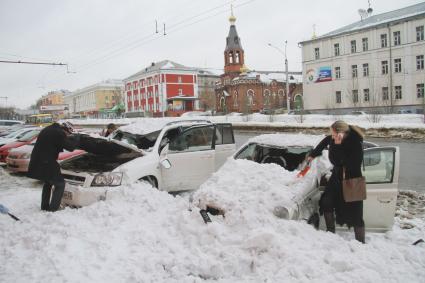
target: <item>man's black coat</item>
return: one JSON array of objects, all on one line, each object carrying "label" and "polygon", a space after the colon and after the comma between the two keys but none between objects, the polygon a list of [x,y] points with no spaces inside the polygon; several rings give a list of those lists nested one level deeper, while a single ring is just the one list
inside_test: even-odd
[{"label": "man's black coat", "polygon": [[67,137],[64,131],[59,124],[55,123],[41,130],[36,142],[36,143],[32,152],[28,170],[28,177],[44,181],[54,181],[63,180],[61,174],[60,167],[57,161],[59,153],[65,149],[72,152],[76,146],[76,142],[68,138]]}]

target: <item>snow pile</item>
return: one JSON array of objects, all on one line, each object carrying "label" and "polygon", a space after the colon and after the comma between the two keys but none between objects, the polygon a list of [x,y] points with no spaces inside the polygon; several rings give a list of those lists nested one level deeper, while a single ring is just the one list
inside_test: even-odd
[{"label": "snow pile", "polygon": [[304,147],[309,146],[314,147],[326,136],[322,135],[310,135],[304,134],[298,133],[300,134],[265,134],[256,136],[250,139],[248,142],[254,142],[260,144],[264,144],[278,146],[282,147],[295,146]]},{"label": "snow pile", "polygon": [[[41,212],[39,208],[41,185],[28,179],[9,175],[0,168],[0,200],[11,212],[22,219],[18,222],[5,215],[0,215],[0,278],[2,282],[188,282],[209,282],[215,280],[219,282],[327,282],[422,282],[425,275],[425,247],[422,243],[416,246],[411,245],[419,236],[424,238],[425,228],[423,219],[417,219],[418,225],[410,230],[403,230],[395,226],[393,230],[385,234],[366,233],[367,244],[363,245],[355,241],[352,234],[334,234],[318,231],[303,222],[280,220],[266,210],[250,211],[252,219],[212,217],[212,223],[205,225],[197,209],[188,210],[189,204],[187,198],[170,195],[139,183],[124,187],[104,201],[77,210],[68,208],[55,213]],[[262,191],[258,190],[251,195],[258,200],[267,201],[273,200],[261,197]],[[293,174],[283,173],[281,182],[287,185]],[[278,170],[270,165],[269,170]]]}]

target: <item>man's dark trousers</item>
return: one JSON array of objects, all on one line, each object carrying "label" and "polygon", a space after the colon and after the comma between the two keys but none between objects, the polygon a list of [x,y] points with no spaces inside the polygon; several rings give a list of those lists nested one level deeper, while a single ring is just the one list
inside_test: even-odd
[{"label": "man's dark trousers", "polygon": [[[42,192],[41,208],[42,210],[51,211],[57,211],[59,208],[63,194],[65,186],[65,182],[62,178],[62,180],[58,179],[59,180],[49,181],[45,181]],[[50,198],[51,196],[51,200],[50,202]]]}]

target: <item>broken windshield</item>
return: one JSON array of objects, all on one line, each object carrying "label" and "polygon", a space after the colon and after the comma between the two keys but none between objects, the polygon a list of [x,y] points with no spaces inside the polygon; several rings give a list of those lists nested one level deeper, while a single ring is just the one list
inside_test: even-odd
[{"label": "broken windshield", "polygon": [[137,148],[145,150],[150,150],[151,147],[153,147],[161,131],[157,131],[144,135],[134,134],[127,132],[122,131],[118,131],[114,134],[113,139],[127,143],[131,145],[135,145]]}]

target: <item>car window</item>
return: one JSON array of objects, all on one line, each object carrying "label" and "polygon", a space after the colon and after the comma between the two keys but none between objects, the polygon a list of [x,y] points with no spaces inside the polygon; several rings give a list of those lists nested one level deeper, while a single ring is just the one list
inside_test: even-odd
[{"label": "car window", "polygon": [[203,127],[196,127],[190,128],[184,131],[175,138],[170,141],[169,148],[169,152],[190,152],[195,151],[208,150],[212,149],[212,142],[214,130],[214,126],[205,126]]},{"label": "car window", "polygon": [[255,155],[256,151],[256,144],[250,144],[241,149],[239,153],[235,155],[235,159],[244,159],[256,161]]},{"label": "car window", "polygon": [[216,139],[215,143],[216,145],[225,144],[234,144],[234,139],[232,125],[230,124],[217,124],[216,127]]},{"label": "car window", "polygon": [[41,132],[38,130],[32,130],[34,131],[26,132],[20,139],[19,137],[19,141],[25,142],[29,141],[39,134]]},{"label": "car window", "polygon": [[390,183],[393,181],[394,173],[394,167],[395,153],[393,149],[390,148],[386,149],[380,149],[364,151],[364,166],[362,166],[362,173],[366,179],[366,183],[376,184],[379,183]]}]

